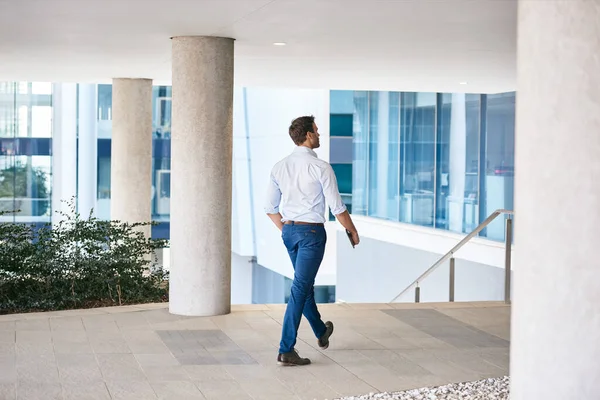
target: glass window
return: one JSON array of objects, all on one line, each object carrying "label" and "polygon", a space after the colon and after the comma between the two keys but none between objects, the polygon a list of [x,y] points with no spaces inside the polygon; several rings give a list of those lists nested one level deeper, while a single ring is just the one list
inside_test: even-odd
[{"label": "glass window", "polygon": [[401,213],[400,218],[402,222],[426,226],[433,226],[434,220],[435,142],[436,110],[436,93],[401,93],[401,123],[400,162],[401,172],[400,179]]},{"label": "glass window", "polygon": [[159,138],[170,139],[171,135],[171,126],[172,100],[171,87],[165,86],[155,86],[153,89],[153,138]]},{"label": "glass window", "polygon": [[[12,179],[12,171],[14,168],[14,157],[9,155],[0,155],[0,211],[5,212],[11,212],[16,210],[14,202],[14,179]],[[13,215],[0,216],[0,222],[13,221],[14,217]]]},{"label": "glass window", "polygon": [[31,130],[32,128],[31,136],[36,137],[41,137],[48,138],[52,137],[52,106],[32,106],[31,109]]},{"label": "glass window", "polygon": [[28,137],[29,123],[29,107],[25,105],[25,106],[18,106],[17,125],[17,131],[18,137]]},{"label": "glass window", "polygon": [[360,215],[366,215],[367,209],[368,160],[369,144],[369,105],[368,92],[364,91],[356,91],[354,95],[353,141],[354,152],[353,156],[352,187],[352,207],[353,213]]},{"label": "glass window", "polygon": [[1,82],[0,85],[0,137],[7,138],[12,138],[15,134],[15,87],[14,83]]},{"label": "glass window", "polygon": [[399,94],[388,92],[369,92],[369,185],[368,208],[370,216],[398,221],[400,205],[399,188]]},{"label": "glass window", "polygon": [[97,178],[98,176],[97,197],[99,199],[110,199],[111,195],[110,187],[111,179],[111,167],[110,163],[111,159],[109,155],[108,157],[98,157],[98,171]]},{"label": "glass window", "polygon": [[[2,199],[2,209],[6,211],[17,211],[16,216],[21,217],[25,216],[32,217],[50,216],[51,166],[51,157],[47,156],[17,156],[12,158],[12,162],[7,159],[3,160],[4,164],[0,170],[0,199]],[[10,205],[12,197],[13,203]]]},{"label": "glass window", "polygon": [[479,223],[478,199],[479,183],[479,152],[480,112],[480,95],[457,93],[459,94],[440,94],[438,107],[439,111],[438,140],[437,146],[438,152],[438,158],[436,186],[436,227],[462,233],[472,231]]},{"label": "glass window", "polygon": [[[153,169],[154,173],[153,180],[152,196],[153,200],[153,220],[157,220],[168,221],[170,216],[171,181],[170,164],[170,157],[155,157],[153,160]],[[158,145],[154,142],[154,146]],[[170,156],[170,153],[166,156]]]},{"label": "glass window", "polygon": [[[515,134],[515,92],[490,95],[487,95],[486,107],[485,152],[485,177],[482,181],[482,197],[481,206],[483,210],[483,215],[488,215],[497,209],[506,209],[513,210],[514,204],[514,156]],[[505,228],[503,219],[499,218],[488,226],[482,235],[494,240],[504,240]]]},{"label": "glass window", "polygon": [[98,120],[104,121],[108,120],[112,120],[112,85],[106,84],[99,84],[98,87]]},{"label": "glass window", "polygon": [[51,95],[52,93],[52,83],[48,82],[33,82],[31,88],[32,94],[45,95]]}]

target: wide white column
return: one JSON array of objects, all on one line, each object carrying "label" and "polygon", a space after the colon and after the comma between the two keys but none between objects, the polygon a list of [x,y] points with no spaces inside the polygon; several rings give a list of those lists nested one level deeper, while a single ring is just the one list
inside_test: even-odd
[{"label": "wide white column", "polygon": [[171,218],[170,312],[175,314],[201,316],[229,314],[231,306],[231,227],[232,177],[232,140],[234,39],[210,37],[175,37],[172,43],[172,93]]},{"label": "wide white column", "polygon": [[[112,110],[111,173],[111,219],[127,222],[151,222],[151,197],[152,181],[151,177],[152,159],[152,81],[148,79],[114,79],[112,90]],[[150,237],[150,226],[143,230]]]},{"label": "wide white column", "polygon": [[553,1],[521,0],[519,4],[518,33],[518,83],[517,90],[515,238],[515,275],[511,359],[512,390],[511,400],[532,400],[598,399],[600,395],[600,257],[598,251],[600,232],[600,73],[600,6],[598,1],[580,0],[557,0]]},{"label": "wide white column", "polygon": [[51,220],[54,225],[65,218],[60,213],[70,213],[69,202],[76,202],[77,190],[77,89],[77,83],[57,83],[53,86],[52,101],[53,110],[52,133],[52,171]]},{"label": "wide white column", "polygon": [[78,108],[79,112],[78,125],[78,149],[77,172],[78,212],[84,217],[89,216],[91,211],[96,209],[97,191],[97,126],[98,100],[97,85],[93,84],[79,84],[79,95]]}]

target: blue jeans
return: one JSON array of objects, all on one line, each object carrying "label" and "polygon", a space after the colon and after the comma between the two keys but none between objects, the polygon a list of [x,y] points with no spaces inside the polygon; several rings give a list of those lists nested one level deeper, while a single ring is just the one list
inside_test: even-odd
[{"label": "blue jeans", "polygon": [[296,343],[297,333],[303,313],[309,322],[314,333],[318,339],[326,333],[326,327],[317,308],[314,296],[314,282],[324,255],[327,238],[324,226],[289,224],[283,226],[282,238],[290,256],[294,269],[294,277],[283,323],[279,353],[287,353],[293,350]]}]

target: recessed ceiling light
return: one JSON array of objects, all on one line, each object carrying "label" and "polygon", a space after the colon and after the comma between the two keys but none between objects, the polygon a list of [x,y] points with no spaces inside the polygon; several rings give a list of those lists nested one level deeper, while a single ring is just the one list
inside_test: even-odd
[{"label": "recessed ceiling light", "polygon": [[288,43],[282,42],[274,42],[273,45],[278,46],[284,46]]},{"label": "recessed ceiling light", "polygon": [[467,85],[467,82],[461,82],[458,84],[463,85]]}]

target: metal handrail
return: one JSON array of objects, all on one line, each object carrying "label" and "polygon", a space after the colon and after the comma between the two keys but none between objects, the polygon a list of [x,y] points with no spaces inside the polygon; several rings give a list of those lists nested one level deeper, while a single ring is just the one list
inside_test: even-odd
[{"label": "metal handrail", "polygon": [[415,286],[415,301],[420,302],[420,290],[419,283],[425,279],[441,265],[450,258],[450,301],[454,301],[454,259],[453,255],[499,216],[505,214],[509,216],[506,222],[506,238],[505,267],[506,271],[505,278],[505,300],[508,304],[510,300],[510,251],[512,243],[512,221],[511,217],[515,214],[512,210],[498,209],[491,214],[471,232],[467,235],[455,246],[438,260],[428,269],[390,301],[391,304]]}]

